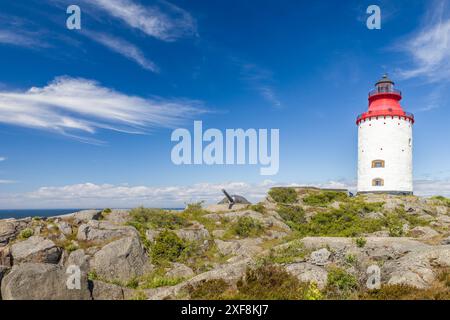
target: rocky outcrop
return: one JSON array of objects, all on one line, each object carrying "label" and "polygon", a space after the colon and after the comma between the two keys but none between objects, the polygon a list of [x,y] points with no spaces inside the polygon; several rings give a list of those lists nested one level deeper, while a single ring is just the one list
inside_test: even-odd
[{"label": "rocky outcrop", "polygon": [[92,296],[93,300],[124,300],[124,289],[120,286],[96,280],[92,281]]},{"label": "rocky outcrop", "polygon": [[77,212],[70,215],[70,217],[74,220],[76,224],[90,222],[88,221],[95,220],[99,220],[101,216],[102,212],[103,211],[97,210],[84,210]]},{"label": "rocky outcrop", "polygon": [[[287,271],[303,283],[316,283],[320,290],[327,288],[327,279],[335,268],[354,277],[362,289],[368,277],[368,267],[379,266],[382,284],[401,284],[425,289],[443,287],[442,274],[450,269],[449,214],[446,200],[380,195],[370,195],[333,201],[323,206],[306,205],[303,199],[310,191],[298,188],[299,199],[291,206],[300,206],[302,210],[292,210],[292,214],[301,214],[313,227],[311,218],[319,213],[327,213],[350,206],[361,207],[357,218],[378,220],[382,226],[357,237],[297,237],[295,222],[285,222],[277,212],[279,205],[270,198],[254,207],[217,208],[216,212],[186,211],[181,214],[172,212],[168,220],[153,213],[146,218],[144,209],[141,216],[131,216],[129,210],[88,210],[53,218],[0,220],[0,293],[4,299],[76,299],[117,300],[141,298],[144,292],[150,299],[186,299],[199,286],[210,280],[223,280],[228,287],[227,294],[239,289],[237,282],[244,279],[247,269],[259,266],[261,262],[269,263]],[[258,230],[247,237],[240,233],[236,235],[236,222],[243,217],[249,217],[259,222]],[[403,234],[410,237],[391,237],[392,231],[384,219],[396,213],[394,231],[403,229]],[[81,289],[73,291],[66,281],[79,269]],[[149,226],[168,226],[180,239],[171,236],[155,240],[165,228],[148,229]],[[153,289],[143,289],[149,286],[173,282],[179,284]],[[367,202],[384,202],[384,209],[379,205],[363,207],[363,199]],[[138,230],[129,223],[132,218],[141,223]],[[128,284],[138,285],[138,290]],[[321,292],[327,296],[328,289]],[[33,231],[35,235],[26,239]],[[149,257],[158,268],[154,268]]]},{"label": "rocky outcrop", "polygon": [[66,236],[68,236],[72,234],[73,230],[71,225],[66,221],[58,221],[56,224],[58,228],[61,232],[63,234]]},{"label": "rocky outcrop", "polygon": [[91,294],[88,287],[88,282],[86,276],[82,274],[80,283],[81,285],[79,289],[69,289],[67,284],[70,274],[66,274],[66,269],[60,266],[52,264],[32,263],[24,263],[19,265],[15,265],[10,272],[4,278],[1,285],[1,289],[2,299],[7,300],[91,300]]},{"label": "rocky outcrop", "polygon": [[395,261],[388,261],[384,266],[385,271],[389,276],[388,284],[403,284],[420,288],[426,288],[433,284],[436,279],[437,274],[436,270],[450,267],[450,246],[438,246],[410,253]]},{"label": "rocky outcrop", "polygon": [[193,225],[188,228],[179,229],[174,231],[175,233],[178,237],[187,241],[201,241],[206,239],[210,237],[209,233],[206,228],[202,225],[198,223],[194,223]]},{"label": "rocky outcrop", "polygon": [[437,236],[439,236],[439,233],[433,229],[429,227],[425,227],[419,226],[414,228],[409,231],[409,235],[415,238],[416,238],[425,239],[423,240],[431,239]]},{"label": "rocky outcrop", "polygon": [[128,226],[119,226],[106,221],[96,221],[92,220],[85,224],[80,225],[78,229],[77,240],[83,241],[87,241],[102,242],[114,240],[125,237],[129,236],[133,236],[137,237],[138,233],[135,228]]},{"label": "rocky outcrop", "polygon": [[310,262],[315,265],[319,266],[323,266],[327,264],[329,260],[329,258],[331,254],[326,248],[322,248],[322,249],[315,251],[313,251],[310,255]]},{"label": "rocky outcrop", "polygon": [[245,239],[237,240],[223,241],[219,239],[214,240],[216,246],[219,252],[224,256],[232,255],[236,257],[230,261],[236,261],[243,258],[247,258],[252,257],[263,251],[263,249],[259,246],[263,241],[259,238],[255,238],[253,239]]},{"label": "rocky outcrop", "polygon": [[20,232],[21,231],[28,227],[31,221],[31,219],[22,219],[18,220],[14,219],[7,219],[5,220],[0,220],[0,247],[5,246],[9,243],[10,240],[17,238]]},{"label": "rocky outcrop", "polygon": [[172,267],[169,271],[167,271],[165,275],[170,278],[190,278],[194,276],[195,274],[193,270],[187,266],[183,264],[179,263],[174,263]]},{"label": "rocky outcrop", "polygon": [[45,263],[58,263],[61,255],[61,249],[57,247],[53,241],[37,236],[33,236],[26,240],[16,243],[11,246],[11,254],[14,264],[22,263],[26,262]]},{"label": "rocky outcrop", "polygon": [[322,289],[326,286],[328,273],[325,269],[310,263],[296,263],[285,266],[286,271],[298,278],[301,282],[308,283],[315,282],[319,288]]},{"label": "rocky outcrop", "polygon": [[221,279],[230,284],[236,283],[245,273],[248,267],[254,266],[254,262],[250,259],[243,259],[241,261],[229,264],[223,265],[211,271],[202,273],[194,277],[189,280],[174,286],[154,289],[148,291],[149,299],[154,300],[160,300],[170,298],[170,297],[175,298],[189,287],[195,287],[201,283],[210,280],[217,279]]},{"label": "rocky outcrop", "polygon": [[106,214],[104,220],[108,221],[115,224],[122,225],[126,224],[131,219],[129,210],[121,209],[112,209],[110,213]]},{"label": "rocky outcrop", "polygon": [[117,280],[122,281],[127,281],[135,277],[141,276],[146,272],[151,271],[151,266],[148,262],[148,258],[138,238],[136,237],[129,237],[117,240],[110,243],[105,246],[94,255],[90,263],[91,269],[95,271],[98,276],[102,279],[113,281]]},{"label": "rocky outcrop", "polygon": [[5,247],[0,247],[0,265],[11,267],[12,265],[12,259],[10,249],[11,248],[7,246]]}]

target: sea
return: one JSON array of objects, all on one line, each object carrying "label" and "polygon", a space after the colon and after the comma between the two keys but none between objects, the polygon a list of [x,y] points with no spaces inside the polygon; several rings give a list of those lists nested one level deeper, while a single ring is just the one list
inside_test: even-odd
[{"label": "sea", "polygon": [[[3,219],[13,218],[18,219],[30,217],[50,217],[68,214],[86,209],[75,208],[73,209],[0,209],[0,220]],[[185,208],[163,208],[161,209],[168,210],[182,211]]]}]

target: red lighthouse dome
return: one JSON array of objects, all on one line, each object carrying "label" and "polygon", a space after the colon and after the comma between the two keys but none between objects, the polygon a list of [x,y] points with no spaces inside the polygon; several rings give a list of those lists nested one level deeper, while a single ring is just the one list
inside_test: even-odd
[{"label": "red lighthouse dome", "polygon": [[400,100],[402,99],[402,95],[401,91],[394,88],[394,82],[387,77],[389,76],[385,75],[375,84],[375,89],[369,92],[369,107],[368,111],[358,116],[357,121],[357,126],[363,121],[373,118],[386,117],[398,117],[407,119],[414,123],[414,115],[404,111],[400,104]]}]

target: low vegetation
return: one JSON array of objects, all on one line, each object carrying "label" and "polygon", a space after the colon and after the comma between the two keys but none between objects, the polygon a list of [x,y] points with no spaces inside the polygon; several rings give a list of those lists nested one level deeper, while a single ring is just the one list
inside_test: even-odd
[{"label": "low vegetation", "polygon": [[23,230],[22,230],[19,235],[19,238],[25,240],[23,239],[27,239],[31,237],[32,235],[33,237],[34,232],[31,228],[27,228]]},{"label": "low vegetation", "polygon": [[254,205],[250,205],[249,204],[248,209],[251,210],[258,212],[262,214],[264,214],[266,213],[266,209],[263,203],[259,203]]},{"label": "low vegetation", "polygon": [[133,226],[138,230],[143,229],[157,229],[161,228],[165,229],[169,229],[173,230],[190,225],[188,221],[179,215],[174,214],[160,209],[153,209],[140,207],[133,209],[130,213],[132,220],[128,223]]},{"label": "low vegetation", "polygon": [[244,277],[237,282],[236,288],[231,288],[224,280],[212,280],[206,281],[195,287],[189,287],[189,294],[192,299],[222,299],[245,300],[299,300],[307,298],[313,298],[317,296],[317,288],[301,282],[295,277],[286,272],[281,268],[274,265],[263,265],[254,269],[248,269]]},{"label": "low vegetation", "polygon": [[381,230],[383,226],[383,221],[379,219],[364,218],[361,214],[361,208],[352,204],[344,204],[338,209],[334,209],[324,212],[320,212],[313,216],[308,223],[300,224],[291,224],[292,227],[299,232],[301,236],[319,236],[352,237],[357,237],[362,235],[362,234],[375,232]]},{"label": "low vegetation", "polygon": [[235,235],[243,238],[252,237],[256,237],[262,234],[264,230],[264,229],[260,222],[250,217],[248,217],[244,216],[239,218],[236,223],[233,224],[230,230],[231,230],[232,235]]},{"label": "low vegetation", "polygon": [[367,241],[364,237],[359,237],[355,239],[355,244],[356,242],[357,247],[362,248],[366,245]]},{"label": "low vegetation", "polygon": [[438,196],[431,198],[434,200],[436,200],[445,205],[448,207],[450,207],[450,199],[442,196]]},{"label": "low vegetation", "polygon": [[333,299],[338,299],[347,298],[357,291],[359,286],[358,281],[356,277],[350,274],[343,269],[337,267],[333,267],[328,271],[326,291],[326,297]]},{"label": "low vegetation", "polygon": [[268,256],[264,258],[272,263],[279,264],[287,264],[295,262],[304,259],[309,252],[306,250],[301,242],[297,240],[295,240],[281,247],[271,250]]},{"label": "low vegetation", "polygon": [[281,188],[273,188],[269,191],[269,195],[275,202],[283,204],[291,204],[297,202],[297,193],[295,189],[293,188],[283,188],[279,187]]},{"label": "low vegetation", "polygon": [[321,191],[316,193],[312,193],[308,195],[302,199],[303,203],[307,205],[314,206],[325,207],[332,203],[336,201],[343,201],[347,200],[348,196],[347,193],[342,192],[330,191]]},{"label": "low vegetation", "polygon": [[287,224],[291,226],[291,225],[294,226],[302,224],[306,222],[305,216],[305,212],[302,207],[297,206],[283,205],[279,205],[277,209],[277,212],[280,216]]},{"label": "low vegetation", "polygon": [[171,262],[182,261],[191,255],[194,250],[194,245],[191,243],[179,238],[174,232],[168,230],[164,230],[157,236],[154,242],[151,246],[151,251],[152,262],[156,264],[162,264],[165,262]]}]

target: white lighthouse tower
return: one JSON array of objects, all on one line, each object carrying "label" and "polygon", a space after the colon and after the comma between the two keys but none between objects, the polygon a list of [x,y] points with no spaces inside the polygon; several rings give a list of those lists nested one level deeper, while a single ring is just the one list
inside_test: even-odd
[{"label": "white lighthouse tower", "polygon": [[402,93],[394,88],[394,82],[386,75],[376,83],[375,88],[369,94],[369,110],[357,117],[358,133],[358,193],[379,193],[402,194],[413,194],[413,162],[412,158],[413,146],[413,130],[414,118],[413,114],[405,112],[399,103],[402,98]]}]

